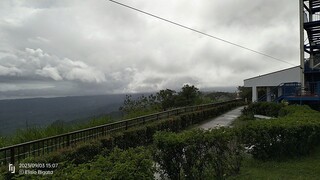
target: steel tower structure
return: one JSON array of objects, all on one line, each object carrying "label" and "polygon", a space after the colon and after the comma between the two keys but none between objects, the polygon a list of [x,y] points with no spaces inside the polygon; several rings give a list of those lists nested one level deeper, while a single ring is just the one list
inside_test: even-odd
[{"label": "steel tower structure", "polygon": [[[320,0],[300,0],[300,41],[301,57],[300,55],[301,61],[301,72],[302,70],[301,79],[301,83],[303,88],[308,92],[313,93],[317,88],[315,84],[320,81]],[[307,38],[303,37],[306,31]]]}]

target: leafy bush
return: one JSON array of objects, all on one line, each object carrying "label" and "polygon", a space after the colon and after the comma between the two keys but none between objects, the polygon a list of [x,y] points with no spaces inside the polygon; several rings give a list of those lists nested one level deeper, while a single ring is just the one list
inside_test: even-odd
[{"label": "leafy bush", "polygon": [[[279,116],[279,112],[284,106],[284,104],[275,103],[265,102],[257,102],[259,103],[254,103],[250,104],[242,110],[243,114],[248,115],[256,114],[268,116],[273,117],[277,117]],[[286,115],[282,113],[281,116]]]},{"label": "leafy bush", "polygon": [[179,132],[183,130],[187,127],[193,124],[198,123],[209,118],[215,117],[229,110],[242,104],[242,102],[235,102],[222,105],[201,111],[194,112],[188,113],[188,112],[179,116],[166,119],[147,124],[143,126],[131,128],[125,131],[120,133],[112,134],[106,139],[102,138],[103,147],[113,147],[117,146],[120,148],[124,149],[132,147],[147,145],[153,142],[153,134],[157,131],[166,131]]},{"label": "leafy bush", "polygon": [[243,149],[236,137],[234,132],[229,129],[222,128],[220,129],[213,129],[209,131],[198,130],[190,131],[178,134],[170,132],[165,133],[163,132],[156,133],[154,143],[155,148],[154,157],[155,161],[160,165],[161,172],[163,176],[167,176],[171,179],[210,179],[215,178],[222,179],[227,176],[239,172],[242,158],[242,151]]},{"label": "leafy bush", "polygon": [[26,175],[22,176],[16,175],[14,179],[68,179],[72,180],[85,179],[108,179],[112,180],[125,179],[153,179],[154,174],[155,170],[153,166],[152,156],[149,150],[143,147],[139,147],[133,149],[123,150],[116,148],[107,156],[98,155],[97,158],[92,160],[91,162],[77,165],[67,162],[59,163],[58,169],[55,169],[53,175],[42,176],[36,175]]},{"label": "leafy bush", "polygon": [[96,155],[100,153],[102,149],[101,148],[101,144],[94,141],[91,142],[81,143],[72,148],[72,151],[67,154],[66,156],[67,160],[73,161],[73,163],[78,164],[84,163],[89,161],[93,159]]},{"label": "leafy bush", "polygon": [[0,135],[0,147],[15,144],[17,144],[29,141],[43,138],[61,134],[64,133],[82,129],[96,126],[113,122],[115,120],[112,120],[110,116],[102,116],[100,117],[93,118],[88,121],[88,122],[71,125],[66,124],[62,121],[56,121],[50,125],[46,127],[29,127],[26,129],[18,129],[12,136],[8,137],[1,137]]},{"label": "leafy bush", "polygon": [[153,143],[153,136],[156,131],[170,131],[179,132],[187,127],[192,124],[197,123],[208,118],[212,118],[237,106],[242,105],[242,103],[236,102],[226,104],[222,105],[201,111],[195,112],[186,112],[184,115],[161,120],[151,123],[149,123],[144,126],[137,127],[121,132],[116,133],[112,133],[105,137],[92,141],[79,144],[65,149],[59,150],[50,154],[40,157],[27,159],[26,161],[31,162],[54,162],[54,163],[67,161],[67,162],[62,171],[68,176],[68,170],[78,171],[74,168],[82,167],[79,170],[79,175],[82,171],[86,172],[84,169],[88,168],[88,166],[82,164],[86,164],[91,161],[95,161],[98,157],[96,155],[100,154],[109,155],[114,147],[118,147],[122,149],[126,149],[143,145],[147,145]]},{"label": "leafy bush", "polygon": [[287,114],[286,116],[271,120],[255,121],[251,121],[245,126],[240,127],[239,132],[243,142],[248,147],[252,147],[251,152],[254,157],[258,159],[275,159],[305,155],[309,153],[314,147],[320,144],[320,113],[311,109],[307,106],[290,106],[284,107],[283,111]]},{"label": "leafy bush", "polygon": [[1,137],[0,135],[0,147],[4,147],[6,145],[6,141],[5,137]]}]

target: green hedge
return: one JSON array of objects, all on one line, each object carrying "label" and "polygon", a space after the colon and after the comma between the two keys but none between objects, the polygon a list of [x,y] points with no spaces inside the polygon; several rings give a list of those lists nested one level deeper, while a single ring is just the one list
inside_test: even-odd
[{"label": "green hedge", "polygon": [[273,117],[277,117],[282,115],[282,116],[286,115],[282,112],[283,113],[279,114],[281,109],[285,106],[284,104],[280,103],[261,102],[260,102],[256,102],[258,103],[253,103],[248,105],[248,106],[243,109],[243,114],[247,115],[256,114],[268,116]]},{"label": "green hedge", "polygon": [[307,106],[287,106],[278,111],[286,112],[287,116],[271,120],[265,120],[251,121],[245,126],[241,127],[237,130],[242,139],[242,141],[247,147],[251,147],[249,151],[256,159],[279,159],[287,157],[294,157],[309,154],[311,150],[320,144],[320,113],[311,109]]},{"label": "green hedge", "polygon": [[183,130],[187,127],[193,124],[198,123],[209,118],[215,117],[236,107],[245,104],[242,102],[233,102],[230,103],[211,108],[204,111],[192,112],[186,113],[182,115],[146,124],[145,126],[135,127],[122,132],[114,133],[104,137],[94,140],[87,142],[79,143],[71,147],[66,149],[62,149],[45,156],[36,158],[26,159],[26,161],[33,161],[36,159],[37,162],[59,162],[67,160],[75,164],[79,164],[87,162],[93,159],[95,156],[103,151],[106,152],[110,152],[114,147],[118,147],[122,149],[125,149],[133,147],[149,145],[153,142],[153,135],[158,131],[169,131],[178,132]]},{"label": "green hedge", "polygon": [[167,176],[171,179],[186,179],[190,180],[197,179],[223,179],[228,176],[239,172],[242,158],[243,149],[238,140],[235,133],[231,129],[222,128],[218,129],[213,129],[209,131],[199,130],[187,131],[182,133],[162,132],[156,133],[154,145],[154,159],[159,165],[162,172],[162,176]]},{"label": "green hedge", "polygon": [[[57,151],[41,157],[31,158],[25,159],[24,162],[47,162],[56,163],[66,161],[74,165],[70,166],[80,165],[94,160],[97,155],[100,154],[108,155],[114,149],[112,148],[118,147],[122,149],[126,149],[134,147],[141,146],[150,145],[153,141],[153,135],[158,131],[167,131],[178,132],[183,130],[190,125],[198,123],[209,118],[215,117],[221,114],[234,108],[245,104],[242,102],[233,102],[229,103],[201,111],[193,112],[186,113],[182,115],[151,123],[141,127],[131,128],[123,132],[113,133],[105,137],[87,142],[80,143],[68,148],[59,150]],[[4,173],[7,178],[13,176],[6,171]]]},{"label": "green hedge", "polygon": [[108,179],[112,180],[127,179],[153,179],[155,171],[153,164],[152,156],[150,150],[143,147],[138,147],[136,148],[130,148],[126,150],[122,150],[118,148],[114,148],[107,156],[99,155],[94,158],[90,162],[81,164],[76,164],[70,163],[66,161],[59,164],[57,169],[47,169],[50,170],[54,170],[53,175],[48,175],[44,176],[40,175],[17,175],[17,174],[13,177],[8,175],[7,179],[27,180],[32,179],[40,180],[59,179],[77,180],[86,179]]}]

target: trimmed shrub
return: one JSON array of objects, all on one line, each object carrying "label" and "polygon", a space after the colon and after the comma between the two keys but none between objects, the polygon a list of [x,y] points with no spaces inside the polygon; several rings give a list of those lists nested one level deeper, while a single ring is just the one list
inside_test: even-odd
[{"label": "trimmed shrub", "polygon": [[320,113],[311,109],[307,106],[290,106],[284,107],[283,111],[287,114],[285,117],[281,117],[277,119],[256,121],[251,121],[245,126],[240,127],[238,131],[243,143],[248,147],[251,147],[250,153],[256,158],[265,160],[268,159],[279,159],[289,157],[296,157],[309,154],[310,151],[320,144]]},{"label": "trimmed shrub", "polygon": [[[258,103],[253,103],[248,105],[248,106],[243,109],[243,114],[248,115],[256,114],[268,116],[273,117],[277,117],[279,116],[279,112],[284,106],[284,104],[275,103],[265,102],[256,102]],[[286,113],[282,112],[281,115],[284,116],[285,114]]]},{"label": "trimmed shrub", "polygon": [[160,165],[162,176],[167,176],[171,179],[213,179],[211,178],[223,179],[227,176],[238,173],[240,169],[243,149],[235,135],[237,135],[230,129],[222,128],[220,129],[213,129],[209,131],[197,130],[189,131],[177,134],[170,132],[160,132],[155,134],[154,147],[154,160]]},{"label": "trimmed shrub", "polygon": [[54,169],[53,175],[42,176],[36,175],[15,175],[14,179],[67,179],[71,180],[88,179],[108,179],[112,180],[125,179],[142,179],[149,180],[153,179],[154,175],[155,169],[153,165],[152,157],[150,151],[142,147],[136,148],[131,148],[127,150],[122,150],[118,148],[113,149],[108,156],[103,156],[99,155],[89,163],[85,163],[77,165],[67,162],[59,163],[58,169]]},{"label": "trimmed shrub", "polygon": [[241,102],[234,102],[222,105],[201,111],[189,113],[188,112],[184,114],[179,116],[157,121],[152,123],[148,123],[144,126],[137,127],[131,128],[125,131],[121,132],[112,133],[104,137],[102,137],[97,140],[93,140],[88,142],[82,143],[63,149],[57,151],[41,157],[34,158],[30,158],[30,163],[31,161],[37,159],[33,162],[61,162],[66,160],[75,164],[79,164],[86,163],[94,159],[96,155],[100,153],[107,154],[115,147],[123,149],[140,146],[148,145],[153,142],[153,135],[158,131],[168,131],[179,132],[183,130],[187,127],[202,120],[214,117],[220,114],[233,108],[244,104]]},{"label": "trimmed shrub", "polygon": [[68,153],[65,155],[67,160],[71,161],[75,164],[80,164],[91,161],[95,156],[101,152],[101,144],[94,141],[90,141],[92,142],[81,143],[70,149],[73,149]]}]

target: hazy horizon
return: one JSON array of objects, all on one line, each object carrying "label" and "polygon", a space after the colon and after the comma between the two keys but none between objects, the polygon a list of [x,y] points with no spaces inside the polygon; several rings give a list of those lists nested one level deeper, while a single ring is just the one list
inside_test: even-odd
[{"label": "hazy horizon", "polygon": [[[73,97],[94,96],[114,95],[136,94],[144,94],[144,93],[148,94],[152,93],[156,93],[158,91],[155,91],[151,92],[144,92],[126,93],[115,93],[97,94],[78,94],[71,95],[73,94],[67,95],[51,95],[53,96],[45,95],[41,96],[31,95],[28,96],[24,95],[16,96],[19,95],[19,93],[14,93],[15,95],[10,96],[9,94],[6,94],[6,96],[3,96],[3,94],[0,94],[0,101],[3,100],[12,100],[25,99],[44,98],[54,98]],[[199,88],[200,91],[205,92],[235,92],[237,89],[237,87],[229,86],[225,86],[227,87],[219,87],[203,88]],[[174,89],[177,91],[179,91],[179,89]]]}]

